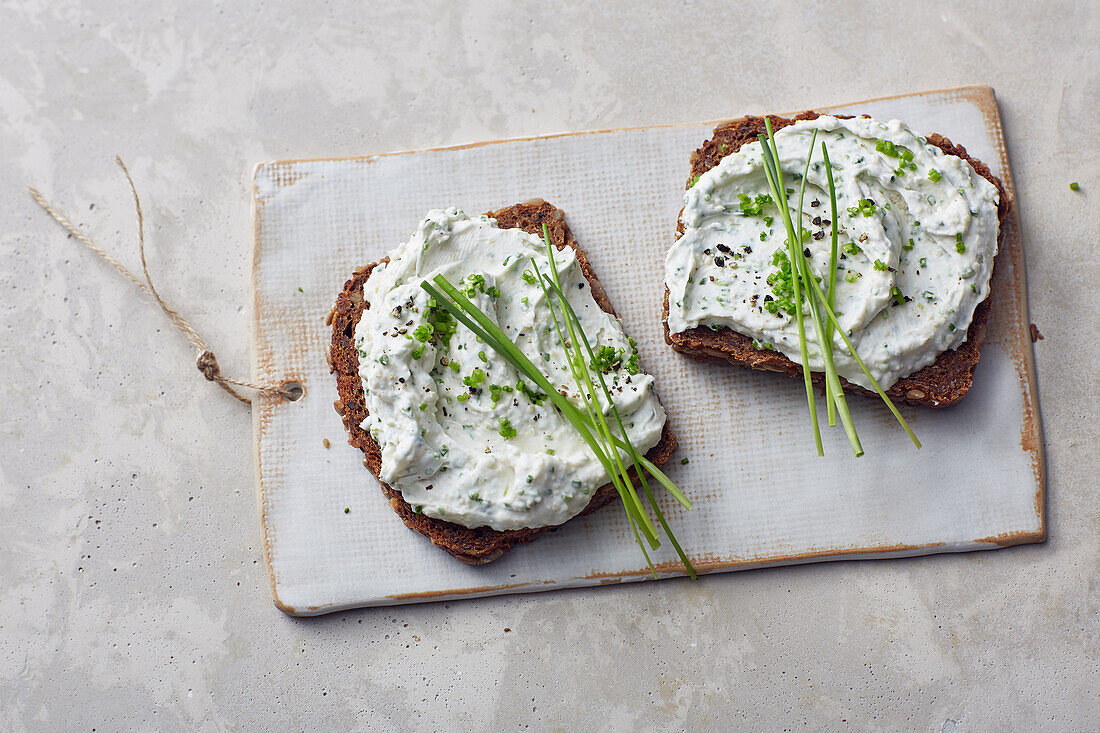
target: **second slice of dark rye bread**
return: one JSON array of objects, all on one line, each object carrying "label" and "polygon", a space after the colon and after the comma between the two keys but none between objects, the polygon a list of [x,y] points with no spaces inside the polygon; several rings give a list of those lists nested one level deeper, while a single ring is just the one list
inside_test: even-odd
[{"label": "second slice of dark rye bread", "polygon": [[[381,448],[361,425],[367,416],[362,381],[359,375],[359,355],[354,343],[355,327],[368,304],[363,299],[363,286],[378,263],[373,263],[357,270],[338,296],[332,312],[332,371],[336,374],[339,399],[335,405],[349,436],[349,444],[362,450],[365,456],[364,464],[377,479],[381,475]],[[472,564],[483,564],[496,559],[515,545],[531,541],[556,527],[525,528],[499,531],[488,527],[470,528],[415,512],[399,491],[378,479],[382,489],[394,511],[409,528],[428,538],[431,542],[461,561]],[[518,228],[541,237],[543,223],[547,224],[552,242],[559,250],[568,247],[574,250],[579,265],[591,287],[593,298],[605,312],[616,314],[583,252],[578,246],[565,220],[563,212],[545,201],[535,200],[487,213],[503,228]],[[657,466],[666,464],[677,444],[666,420],[660,440],[645,456]],[[598,489],[581,515],[588,514],[617,498],[617,492],[610,483]]]},{"label": "second slice of dark rye bread", "polygon": [[[931,407],[946,407],[957,403],[971,387],[990,310],[991,299],[987,296],[976,308],[964,343],[956,349],[942,352],[933,363],[899,380],[886,391],[892,400]],[[801,378],[803,368],[777,351],[753,348],[751,337],[724,327],[716,331],[708,327],[696,327],[677,334],[670,333],[667,325],[669,290],[665,287],[663,318],[666,341],[677,351],[696,359],[719,361]],[[740,149],[742,145],[758,141],[757,136],[765,131],[765,117],[745,117],[721,125],[715,129],[712,137],[692,154],[689,183],[718,164],[722,158]],[[967,160],[978,174],[993,184],[999,191],[998,216],[998,253],[1003,246],[1004,228],[1010,205],[1001,181],[991,173],[985,164],[969,156],[964,148],[937,134],[930,134],[926,141],[948,154]],[[801,120],[815,119],[820,113],[805,112],[791,118],[769,116],[775,131]],[[841,379],[845,389],[869,395],[874,393]],[[823,388],[824,375],[813,371],[812,378],[817,387]],[[682,220],[677,221],[677,239],[685,232]]]}]

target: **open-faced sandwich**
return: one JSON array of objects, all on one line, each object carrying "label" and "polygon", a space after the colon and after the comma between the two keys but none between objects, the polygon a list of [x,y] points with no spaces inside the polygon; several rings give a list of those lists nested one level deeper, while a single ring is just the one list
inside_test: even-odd
[{"label": "open-faced sandwich", "polygon": [[[894,400],[940,408],[957,403],[970,388],[989,311],[991,278],[1009,204],[1001,182],[981,163],[940,135],[920,135],[896,120],[884,122],[866,117],[845,118],[808,112],[792,118],[743,118],[721,125],[694,155],[675,243],[666,254],[665,340],[686,355],[800,376],[807,363],[817,384],[829,388],[830,367],[840,385],[858,392],[883,392]],[[779,196],[787,200],[783,211],[776,204]]]},{"label": "open-faced sandwich", "polygon": [[635,342],[629,338],[559,209],[539,199],[475,217],[455,209],[430,211],[410,240],[379,262],[360,268],[342,289],[332,313],[332,360],[340,397],[337,406],[353,445],[364,451],[366,467],[378,478],[391,505],[406,525],[461,561],[477,564],[493,561],[517,543],[527,542],[574,517],[598,509],[618,495],[624,499],[632,524],[649,539],[653,525],[637,513],[643,485],[631,463],[667,481],[657,468],[668,460],[675,443],[651,376],[642,371]]}]

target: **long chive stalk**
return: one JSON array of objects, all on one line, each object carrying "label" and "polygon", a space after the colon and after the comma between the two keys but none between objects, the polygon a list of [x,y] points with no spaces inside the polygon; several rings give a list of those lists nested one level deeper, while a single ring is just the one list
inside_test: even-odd
[{"label": "long chive stalk", "polygon": [[[601,374],[597,370],[597,378],[622,437],[614,434],[595,395],[595,385],[588,370],[589,361],[595,357],[576,315],[560,287],[548,232],[544,225],[544,237],[552,267],[553,279],[538,275],[563,345],[572,344],[572,350],[566,349],[569,366],[585,406],[583,412],[565,398],[497,325],[442,275],[436,275],[434,284],[425,281],[421,285],[442,307],[484,341],[517,371],[529,379],[548,396],[554,406],[573,426],[604,468],[624,505],[633,534],[654,576],[656,572],[642,537],[655,549],[660,544],[656,531],[635,491],[619,450],[625,450],[635,468],[635,473],[662,527],[691,577],[697,575],[659,508],[645,478],[645,472],[667,489],[686,508],[691,508],[691,503],[663,472],[637,452],[630,441]],[[550,294],[555,295],[566,329],[563,333]],[[585,359],[578,342],[583,343],[589,359]],[[566,342],[565,332],[571,335]]]},{"label": "long chive stalk", "polygon": [[818,454],[823,455],[808,362],[802,293],[804,287],[810,317],[822,354],[830,426],[834,425],[838,413],[854,453],[858,457],[864,453],[848,408],[833,356],[833,329],[838,332],[851,355],[917,448],[921,444],[900,413],[862,361],[834,315],[838,240],[836,190],[826,144],[822,142],[822,151],[826,166],[832,214],[832,229],[829,277],[826,294],[819,284],[819,280],[803,250],[801,233],[802,205],[806,180],[816,141],[816,130],[812,139],[802,180],[797,217],[799,224],[797,231],[792,222],[771,121],[765,117],[766,134],[759,135],[763,153],[765,176],[777,202],[784,201],[779,207],[786,230],[795,308],[794,316],[798,325],[799,343],[812,427]]},{"label": "long chive stalk", "polygon": [[559,299],[558,309],[562,309],[562,316],[569,334],[567,338],[558,319],[551,293],[556,285],[560,291],[555,265],[552,258],[550,264],[555,276],[553,282],[542,275],[533,257],[531,262],[548,304],[558,337],[566,353],[566,359],[589,420],[602,442],[606,453],[613,457],[615,471],[613,475],[619,478],[629,497],[629,501],[624,500],[628,508],[634,510],[635,518],[642,527],[644,534],[654,549],[659,545],[655,527],[647,516],[623,464],[619,452],[612,443],[610,429],[606,421],[602,408],[594,397],[595,390],[577,343],[577,337],[572,320]]},{"label": "long chive stalk", "polygon": [[[629,499],[624,494],[623,499],[628,511],[642,528],[643,534],[654,549],[660,545],[654,525],[646,514],[622,461],[620,454],[611,441],[612,434],[604,416],[603,410],[593,396],[595,392],[579,349],[573,324],[559,301],[558,308],[562,310],[562,319],[566,322],[569,338],[563,332],[547,284],[550,280],[542,275],[533,257],[531,262],[546,299],[558,337],[565,351],[568,366],[585,408],[585,412],[599,439],[605,452],[613,458],[613,477],[619,480]],[[551,259],[551,267],[555,274],[554,282],[549,283],[552,288],[557,282],[556,267]]]},{"label": "long chive stalk", "polygon": [[[599,443],[592,434],[595,428],[588,417],[562,396],[540,371],[497,326],[442,275],[437,275],[434,282],[454,299],[455,306],[428,282],[422,283],[422,287],[437,299],[441,306],[480,337],[517,370],[529,378],[547,394],[551,401],[575,428],[600,462],[610,477],[627,510],[633,533],[655,577],[656,572],[634,525],[638,513],[645,513],[640,504],[632,504],[619,475]],[[684,563],[690,575],[695,578],[694,570],[689,563]],[[642,466],[656,468],[647,460],[643,460]],[[668,480],[661,472],[658,478]]]},{"label": "long chive stalk", "polygon": [[[826,347],[826,338],[823,332],[825,319],[821,315],[815,299],[807,287],[807,300],[810,306],[816,336],[825,361],[826,391],[830,427],[835,425],[834,408],[840,411],[842,423],[856,458],[862,456],[864,452],[847,408],[842,389],[832,356],[832,349]],[[809,262],[805,255],[803,244],[802,215],[806,182],[812,160],[817,131],[813,130],[810,149],[802,175],[798,203],[798,230],[797,263],[800,270],[799,278],[804,281],[810,278]],[[778,169],[778,155],[774,145],[774,138],[769,125],[770,143]],[[819,455],[823,455],[819,439],[817,444]],[[816,430],[816,409],[813,415]]]},{"label": "long chive stalk", "polygon": [[[825,318],[819,311],[816,300],[813,295],[807,292],[807,298],[810,305],[815,331],[819,345],[823,352],[823,359],[825,365],[827,404],[829,408],[836,408],[841,414],[841,420],[853,451],[856,457],[862,456],[864,452],[849,413],[832,355],[832,350],[826,347],[826,338],[824,334]],[[799,202],[800,240],[802,210],[806,180],[812,160],[817,131],[815,130],[812,136],[809,152],[802,177]],[[804,249],[799,245],[799,265],[803,271],[801,275],[804,281],[813,277]],[[835,425],[835,419],[829,424]]]},{"label": "long chive stalk", "polygon": [[[802,245],[802,195],[800,193],[797,230],[792,224],[786,196],[782,199],[785,205],[781,209],[788,234],[787,242],[793,283],[797,293],[800,283],[804,285],[811,318],[819,344],[824,343],[823,328],[816,301],[805,282],[810,276]],[[826,389],[841,416],[841,420],[854,453],[858,457],[864,453],[844,399],[843,393],[831,354],[822,348],[822,354],[825,366]],[[796,318],[799,326],[800,350],[804,356],[803,372],[808,388],[808,399],[810,403],[811,423],[819,456],[824,456],[810,378],[810,370],[805,355],[808,350],[805,342],[804,315],[800,300],[796,299]],[[776,186],[775,171],[779,170],[778,153],[770,120],[766,120],[768,137],[761,136],[762,147],[765,151],[765,159],[769,164],[769,185]],[[810,148],[802,180],[802,192],[804,190],[816,139],[816,130]]]},{"label": "long chive stalk", "polygon": [[[768,137],[761,136],[765,167],[768,183],[781,214],[787,233],[788,256],[791,267],[791,277],[794,294],[794,317],[796,321],[802,364],[808,366],[809,360],[802,311],[802,296],[800,278],[796,264],[796,257],[801,255],[801,210],[799,214],[799,230],[797,234],[792,224],[782,170],[778,163],[778,154],[775,147],[770,118],[765,117],[765,121]],[[819,456],[824,456],[816,410],[816,406],[810,372],[807,366],[803,370],[807,399],[815,445]]]},{"label": "long chive stalk", "polygon": [[[694,577],[694,571],[686,555],[677,541],[656,501],[645,477],[641,456],[630,441],[628,433],[614,404],[612,396],[601,371],[595,368],[595,374],[610,410],[616,422],[639,481],[658,520],[684,565]],[[580,354],[582,370],[585,374],[585,382],[590,388],[592,383],[586,367],[595,361],[595,355],[589,341],[571,304],[565,295],[560,283],[547,225],[543,223],[543,237],[546,247],[551,270],[552,280],[539,274],[549,304],[549,293],[545,286],[551,284],[568,323],[575,325],[587,354],[587,361],[584,360],[584,354]],[[578,353],[574,329],[569,328],[573,346]],[[687,500],[676,488],[672,493],[682,502]],[[630,485],[629,477],[624,469],[623,476],[627,484]],[[532,263],[538,275],[537,265],[532,258]],[[614,435],[608,430],[609,440]]]},{"label": "long chive stalk", "polygon": [[[576,337],[571,320],[568,319],[559,301],[558,308],[563,310],[562,319],[566,320],[570,338],[566,338],[556,314],[547,279],[542,275],[533,257],[531,262],[547,302],[558,337],[566,353],[566,360],[590,422],[602,442],[605,452],[614,457],[614,471],[610,473],[624,503],[631,526],[637,540],[638,526],[654,550],[660,545],[654,526],[645,511],[623,464],[618,450],[613,444],[611,431],[604,418],[603,409],[593,397],[595,392],[583,361],[583,355],[576,346]],[[655,570],[649,557],[642,545],[643,552],[655,577]],[[551,260],[551,268],[556,271],[556,267]]]},{"label": "long chive stalk", "polygon": [[[835,294],[837,279],[838,255],[838,235],[837,202],[833,172],[826,145],[823,140],[821,148],[826,169],[831,206],[831,243],[829,272],[828,303],[831,309],[835,309]],[[834,402],[836,396],[832,392],[832,387],[827,384],[828,425],[831,427],[836,425],[836,408]],[[832,353],[833,347],[832,335],[833,331],[832,323],[828,322],[826,326],[826,337],[822,347]]]}]

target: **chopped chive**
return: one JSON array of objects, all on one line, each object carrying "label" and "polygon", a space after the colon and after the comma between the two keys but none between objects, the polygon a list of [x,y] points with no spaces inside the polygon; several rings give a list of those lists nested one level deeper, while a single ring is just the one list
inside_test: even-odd
[{"label": "chopped chive", "polygon": [[476,388],[486,379],[486,374],[480,367],[474,369],[472,373],[463,379],[463,383],[467,386]]},{"label": "chopped chive", "polygon": [[871,217],[876,211],[876,205],[871,199],[861,198],[856,207],[849,207],[847,210],[850,216],[854,217],[858,215],[861,215],[865,217]]}]

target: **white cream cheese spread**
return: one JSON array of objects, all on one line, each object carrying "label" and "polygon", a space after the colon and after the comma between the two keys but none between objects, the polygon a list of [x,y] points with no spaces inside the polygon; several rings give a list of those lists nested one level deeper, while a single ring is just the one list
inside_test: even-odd
[{"label": "white cream cheese spread", "polygon": [[[797,122],[774,133],[793,217],[798,211],[798,191],[814,131],[818,138],[807,176],[802,222],[805,253],[825,290],[830,262],[832,228],[837,227],[839,241],[835,314],[867,367],[883,388],[933,362],[940,353],[963,344],[975,308],[988,294],[998,236],[998,190],[961,158],[944,153],[898,121],[882,122],[867,118],[840,119],[825,116]],[[697,326],[726,327],[753,338],[758,348],[775,348],[797,364],[802,362],[791,300],[785,229],[765,179],[760,142],[753,142],[726,156],[687,191],[681,216],[684,232],[667,253],[665,267],[669,298],[668,329],[675,334]],[[836,368],[841,377],[866,388],[872,385],[834,335]],[[836,186],[837,222],[833,222],[825,168],[820,143],[827,144]],[[810,370],[825,370],[812,325],[805,325]]]},{"label": "white cream cheese spread", "polygon": [[[411,239],[374,270],[364,286],[365,309],[354,333],[369,416],[362,425],[381,447],[381,479],[399,491],[416,512],[470,527],[488,526],[497,530],[558,525],[584,510],[595,490],[610,480],[599,461],[550,401],[477,337],[438,306],[419,285],[440,273],[459,288],[505,332],[558,390],[583,410],[546,298],[533,270],[532,257],[543,275],[551,271],[543,240],[517,229],[500,229],[494,220],[451,209],[430,211]],[[624,333],[620,321],[599,308],[571,248],[554,252],[561,283],[597,355],[594,366],[604,372],[613,400],[636,450],[643,454],[660,441],[666,415],[654,392],[652,377],[640,371],[635,343]]]}]

